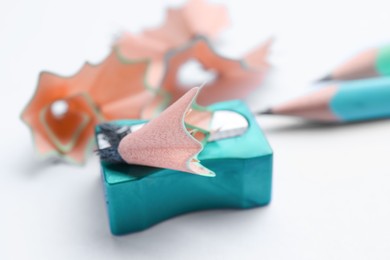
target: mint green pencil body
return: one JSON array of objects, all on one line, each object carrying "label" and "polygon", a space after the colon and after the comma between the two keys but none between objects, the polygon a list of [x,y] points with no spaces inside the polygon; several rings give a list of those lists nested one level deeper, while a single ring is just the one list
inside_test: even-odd
[{"label": "mint green pencil body", "polygon": [[306,95],[272,107],[259,114],[261,114],[296,116],[316,121],[331,122],[342,122],[361,121],[377,119],[390,118],[390,77],[380,77],[378,78],[343,82],[339,84],[334,84],[314,90]]}]

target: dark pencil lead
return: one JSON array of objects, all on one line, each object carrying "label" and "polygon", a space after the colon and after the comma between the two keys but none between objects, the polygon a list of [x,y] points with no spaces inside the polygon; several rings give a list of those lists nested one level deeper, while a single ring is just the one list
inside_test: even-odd
[{"label": "dark pencil lead", "polygon": [[329,74],[317,80],[316,82],[322,82],[329,81],[333,80],[333,78],[331,74]]},{"label": "dark pencil lead", "polygon": [[124,162],[124,161],[120,155],[117,148],[109,147],[108,148],[100,149],[99,148],[96,152],[102,161],[110,163],[120,163]]},{"label": "dark pencil lead", "polygon": [[264,110],[257,113],[259,115],[269,115],[273,114],[273,112],[271,108]]},{"label": "dark pencil lead", "polygon": [[121,139],[117,132],[119,128],[119,127],[108,123],[104,123],[99,125],[101,132],[107,139],[107,140],[111,146],[116,147],[118,146]]},{"label": "dark pencil lead", "polygon": [[127,131],[118,133],[118,131],[122,128],[108,123],[104,123],[99,125],[101,133],[104,135],[110,145],[110,147],[99,149],[96,152],[100,157],[101,160],[106,162],[113,163],[117,163],[124,162],[124,161],[121,157],[118,151],[118,147],[120,142],[129,132]]}]

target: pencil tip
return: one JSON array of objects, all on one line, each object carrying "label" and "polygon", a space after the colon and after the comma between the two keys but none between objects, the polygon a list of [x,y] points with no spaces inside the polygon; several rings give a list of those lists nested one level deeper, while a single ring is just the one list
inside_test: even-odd
[{"label": "pencil tip", "polygon": [[331,74],[329,74],[317,80],[317,82],[322,82],[329,81],[333,80],[333,78]]},{"label": "pencil tip", "polygon": [[261,111],[256,114],[260,115],[269,115],[273,114],[273,112],[271,108],[268,108],[268,109]]}]

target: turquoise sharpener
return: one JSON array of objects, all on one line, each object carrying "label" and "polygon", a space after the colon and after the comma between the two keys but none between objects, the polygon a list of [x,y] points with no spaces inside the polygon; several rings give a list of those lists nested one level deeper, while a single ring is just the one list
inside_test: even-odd
[{"label": "turquoise sharpener", "polygon": [[[123,164],[110,164],[101,162],[103,182],[111,231],[115,235],[121,235],[146,229],[158,223],[176,216],[195,211],[214,209],[245,209],[268,205],[271,199],[272,167],[273,153],[265,137],[252,114],[244,103],[236,100],[214,104],[208,108],[215,110],[230,110],[241,114],[248,120],[249,126],[247,130],[243,135],[207,143],[198,157],[203,165],[216,173],[216,177],[207,177],[166,169],[135,165]],[[112,123],[121,126],[128,126],[145,122],[140,120],[123,120]],[[96,127],[96,134],[99,133],[99,127]]]}]

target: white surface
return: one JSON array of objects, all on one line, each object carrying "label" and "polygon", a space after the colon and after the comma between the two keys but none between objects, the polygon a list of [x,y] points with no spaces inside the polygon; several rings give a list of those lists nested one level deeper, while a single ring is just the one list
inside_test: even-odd
[{"label": "white surface", "polygon": [[[141,233],[114,238],[109,231],[99,174],[97,159],[92,157],[84,168],[60,164],[51,164],[39,161],[33,150],[29,132],[17,117],[34,91],[39,71],[48,70],[67,75],[74,73],[85,59],[96,63],[107,54],[110,41],[120,29],[138,31],[162,22],[164,6],[179,4],[183,1],[65,1],[58,3],[51,1],[0,1],[0,76],[1,132],[0,229],[0,259],[264,259],[390,259],[390,120],[330,127],[320,127],[285,118],[258,118],[275,152],[274,188],[272,204],[267,207],[245,211],[213,211],[190,214],[167,221]],[[237,56],[271,35],[276,37],[273,58],[274,69],[265,86],[249,99],[252,109],[263,108],[303,89],[313,79],[319,76],[359,49],[390,41],[389,26],[389,1],[332,1],[232,0],[225,2],[230,11],[234,25],[224,33],[219,48],[225,54]]]}]

